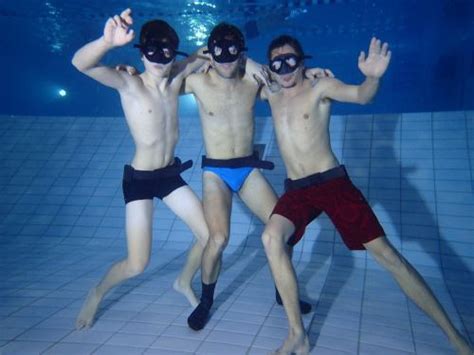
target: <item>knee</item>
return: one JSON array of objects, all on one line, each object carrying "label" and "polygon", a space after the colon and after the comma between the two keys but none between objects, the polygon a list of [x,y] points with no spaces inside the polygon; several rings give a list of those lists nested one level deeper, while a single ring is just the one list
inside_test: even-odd
[{"label": "knee", "polygon": [[274,229],[266,227],[262,235],[262,241],[265,251],[268,256],[276,256],[279,254],[284,252],[286,243],[285,242],[282,235],[279,233],[277,233]]},{"label": "knee", "polygon": [[210,235],[209,244],[211,244],[212,248],[216,250],[220,254],[226,247],[228,243],[229,237],[227,234],[223,233],[214,233]]},{"label": "knee", "polygon": [[133,261],[128,259],[125,264],[125,271],[128,277],[134,277],[139,275],[144,272],[148,264],[148,260],[133,260]]},{"label": "knee", "polygon": [[197,242],[198,243],[200,244],[202,248],[205,248],[209,240],[209,233],[205,233],[207,234],[195,234]]}]

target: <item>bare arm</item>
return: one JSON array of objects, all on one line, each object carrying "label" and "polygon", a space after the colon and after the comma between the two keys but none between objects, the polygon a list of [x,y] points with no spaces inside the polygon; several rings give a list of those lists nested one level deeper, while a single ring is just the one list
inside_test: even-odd
[{"label": "bare arm", "polygon": [[203,53],[208,47],[202,47],[195,53],[190,56],[184,60],[177,62],[173,65],[172,72],[172,77],[174,78],[180,76],[183,78],[185,78],[189,75],[197,71],[207,64],[209,63],[209,56]]},{"label": "bare arm", "polygon": [[103,36],[98,39],[87,44],[78,50],[75,54],[72,60],[72,64],[81,72],[107,86],[117,89],[122,89],[126,84],[125,74],[109,67],[100,64],[100,61],[108,51],[113,48],[127,44],[133,40],[134,36],[134,31],[128,28],[133,22],[130,9],[126,9],[121,14],[108,19],[105,26]]},{"label": "bare arm", "polygon": [[365,81],[359,85],[348,85],[337,79],[331,78],[320,80],[322,92],[322,97],[342,102],[364,104],[369,103],[375,95],[379,86],[379,78],[366,77]]},{"label": "bare arm", "polygon": [[358,59],[359,70],[367,77],[361,85],[348,85],[334,78],[328,78],[321,80],[322,85],[319,87],[322,91],[322,97],[344,102],[365,104],[371,101],[378,90],[380,79],[386,71],[391,57],[391,53],[388,49],[388,44],[384,43],[382,47],[379,39],[372,38],[369,49],[369,54],[366,59],[365,53],[361,52]]},{"label": "bare arm", "polygon": [[180,95],[184,95],[193,93],[194,91],[193,87],[196,80],[201,80],[198,78],[200,78],[202,74],[200,73],[195,73],[187,76],[183,81],[180,90]]}]

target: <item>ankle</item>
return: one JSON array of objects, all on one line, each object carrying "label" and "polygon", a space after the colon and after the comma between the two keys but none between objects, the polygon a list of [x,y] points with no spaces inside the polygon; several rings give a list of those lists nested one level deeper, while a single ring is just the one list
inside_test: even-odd
[{"label": "ankle", "polygon": [[291,326],[289,330],[289,332],[290,336],[294,338],[298,338],[302,339],[306,337],[306,334],[303,326],[302,324],[299,326]]},{"label": "ankle", "polygon": [[216,282],[209,284],[205,284],[203,281],[202,286],[201,304],[208,306],[207,308],[209,308],[212,306],[214,297],[214,293]]}]

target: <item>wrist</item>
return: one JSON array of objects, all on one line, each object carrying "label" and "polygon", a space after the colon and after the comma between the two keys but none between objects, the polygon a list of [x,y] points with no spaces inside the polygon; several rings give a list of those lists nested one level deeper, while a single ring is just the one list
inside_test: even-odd
[{"label": "wrist", "polygon": [[98,39],[98,40],[100,44],[104,49],[108,50],[112,49],[116,47],[113,43],[107,40],[106,40],[104,36],[103,36]]},{"label": "wrist", "polygon": [[366,76],[366,79],[365,80],[372,83],[378,83],[380,81],[380,77],[376,76]]}]

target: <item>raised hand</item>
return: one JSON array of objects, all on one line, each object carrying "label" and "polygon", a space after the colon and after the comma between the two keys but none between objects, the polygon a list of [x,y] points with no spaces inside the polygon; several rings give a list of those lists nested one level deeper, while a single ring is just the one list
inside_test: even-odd
[{"label": "raised hand", "polygon": [[109,18],[105,25],[103,37],[105,41],[112,46],[121,46],[125,45],[129,43],[133,40],[135,35],[133,29],[130,29],[130,26],[134,23],[131,15],[132,11],[128,8],[119,15]]},{"label": "raised hand", "polygon": [[383,43],[383,46],[380,40],[374,37],[372,37],[370,44],[367,58],[363,50],[360,54],[358,60],[358,64],[359,68],[364,75],[368,77],[380,78],[385,72],[387,68],[390,61],[391,55],[391,51],[388,50],[388,43]]}]

